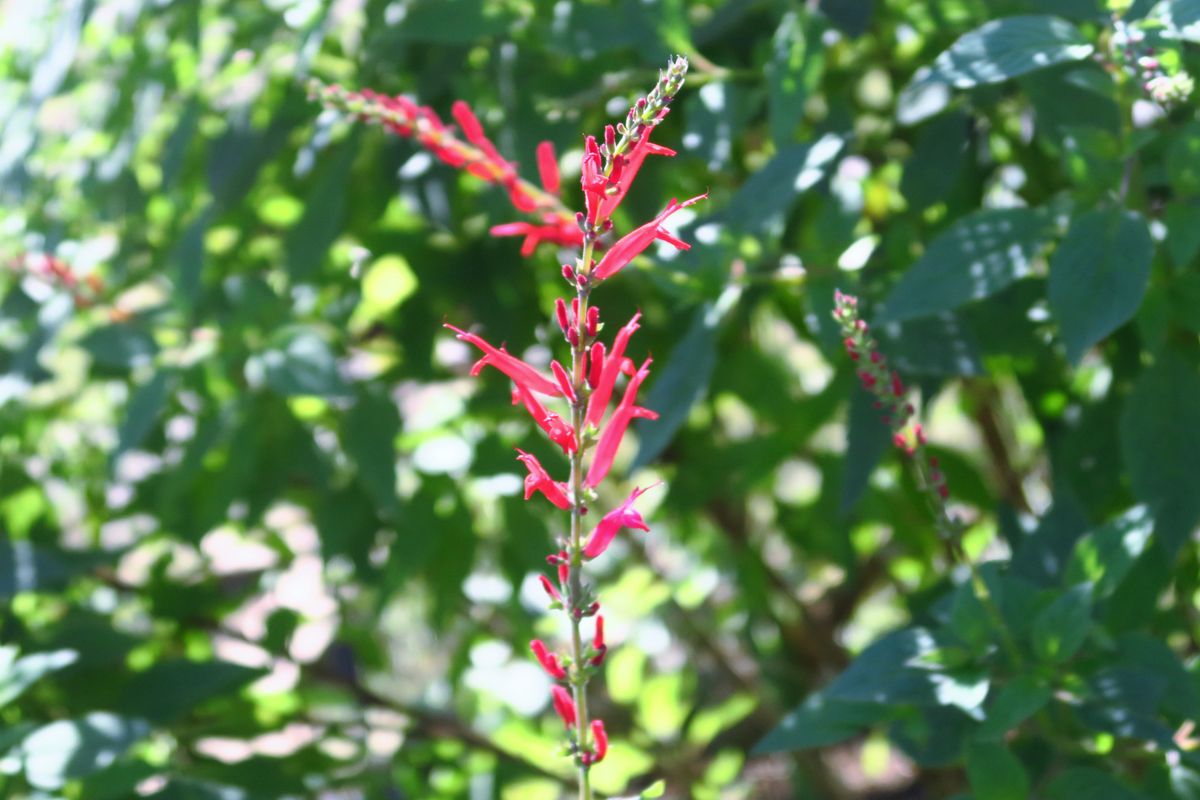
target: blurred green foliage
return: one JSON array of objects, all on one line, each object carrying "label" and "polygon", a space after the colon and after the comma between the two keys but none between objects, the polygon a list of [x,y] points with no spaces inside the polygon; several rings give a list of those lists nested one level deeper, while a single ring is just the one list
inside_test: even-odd
[{"label": "blurred green foliage", "polygon": [[[468,99],[503,152],[534,178],[534,145],[552,139],[570,176],[586,133],[620,117],[671,52],[689,55],[694,72],[657,139],[680,154],[648,164],[617,219],[619,231],[644,222],[671,196],[711,195],[681,227],[693,250],[657,254],[597,297],[609,321],[645,315],[635,346],[658,362],[647,403],[663,417],[642,427],[614,473],[668,485],[646,508],[653,532],[621,543],[600,577],[614,645],[596,701],[614,744],[594,778],[602,793],[658,789],[676,797],[1200,798],[1200,764],[1190,724],[1200,713],[1197,521],[1200,511],[1200,125],[1194,100],[1157,106],[1119,54],[1118,27],[1103,0],[621,0],[615,3],[530,0],[65,0],[49,3],[0,2],[0,687],[0,795],[31,798],[556,797],[570,785],[543,678],[524,650],[531,636],[549,635],[534,581],[557,520],[523,504],[513,448],[535,438],[497,381],[474,382],[441,321],[470,322],[517,353],[547,347],[561,259],[548,249],[526,260],[487,227],[515,218],[502,193],[433,161],[415,145],[309,103],[306,77],[411,96],[440,111]],[[889,357],[915,384],[980,576],[973,583],[938,539],[920,492],[856,382],[830,314],[834,286],[858,293]],[[1200,73],[1200,10],[1194,0],[1132,1],[1120,9],[1170,76]],[[564,201],[580,206],[572,177]]]}]

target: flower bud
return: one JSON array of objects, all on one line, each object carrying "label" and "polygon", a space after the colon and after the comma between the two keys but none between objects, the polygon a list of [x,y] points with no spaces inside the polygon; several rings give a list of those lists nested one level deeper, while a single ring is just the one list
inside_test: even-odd
[{"label": "flower bud", "polygon": [[595,337],[598,331],[599,315],[599,310],[597,306],[593,306],[588,309],[586,324],[586,332],[588,337]]},{"label": "flower bud", "polygon": [[597,719],[592,721],[590,726],[594,745],[594,752],[589,763],[596,763],[604,759],[608,749],[608,741],[604,725],[601,720]]},{"label": "flower bud", "polygon": [[539,579],[544,590],[551,600],[558,603],[562,603],[562,597],[558,590],[545,575],[539,575]]}]

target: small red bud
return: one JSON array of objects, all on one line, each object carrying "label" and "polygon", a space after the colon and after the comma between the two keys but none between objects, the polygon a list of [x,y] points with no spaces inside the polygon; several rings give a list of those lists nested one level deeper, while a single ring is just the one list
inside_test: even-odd
[{"label": "small red bud", "polygon": [[599,310],[597,306],[593,306],[588,309],[586,325],[587,337],[595,337],[597,333],[599,321]]},{"label": "small red bud", "polygon": [[611,154],[615,150],[616,144],[616,134],[615,130],[611,124],[605,126],[604,134],[605,144]]},{"label": "small red bud", "polygon": [[574,726],[576,722],[576,706],[569,692],[562,686],[556,685],[552,687],[552,699],[555,710],[563,721],[565,727],[570,728]]},{"label": "small red bud", "polygon": [[578,346],[579,342],[578,330],[573,327],[567,329],[566,333],[568,342],[574,347]]},{"label": "small red bud", "polygon": [[601,615],[597,615],[596,620],[595,631],[593,641],[593,646],[597,649],[601,649],[605,647],[604,630],[604,617]]},{"label": "small red bud", "polygon": [[592,346],[589,355],[589,369],[587,379],[589,386],[594,388],[598,385],[604,364],[606,352],[604,344],[600,342],[595,342]]},{"label": "small red bud", "polygon": [[558,590],[545,575],[539,575],[539,579],[544,590],[551,600],[561,603],[562,599],[561,595]]},{"label": "small red bud", "polygon": [[570,282],[575,282],[575,272],[573,266],[564,264],[562,268],[562,274],[565,279]]},{"label": "small red bud", "polygon": [[937,487],[937,493],[943,500],[948,498],[948,486],[943,483]]},{"label": "small red bud", "polygon": [[569,565],[565,562],[560,562],[557,569],[560,585],[566,585],[568,581],[570,573]]},{"label": "small red bud", "polygon": [[604,759],[608,749],[608,741],[603,722],[598,719],[592,721],[591,726],[592,737],[594,742],[594,754],[591,755],[590,763],[596,763]]}]

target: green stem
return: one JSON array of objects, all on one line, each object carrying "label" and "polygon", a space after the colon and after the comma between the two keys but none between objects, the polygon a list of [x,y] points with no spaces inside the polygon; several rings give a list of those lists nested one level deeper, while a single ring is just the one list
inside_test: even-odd
[{"label": "green stem", "polygon": [[[588,392],[585,374],[586,322],[589,289],[585,286],[577,288],[578,312],[576,322],[577,344],[572,347],[571,375],[575,398],[571,405],[572,426],[577,436],[577,448],[571,456],[569,481],[572,499],[569,540],[570,574],[567,589],[567,613],[572,626],[573,693],[577,710],[576,753],[579,782],[579,800],[591,800],[590,767],[583,758],[588,749],[589,715],[587,700],[587,673],[580,615],[585,602],[582,578],[583,554],[583,516],[585,512],[583,458],[585,449],[584,426]],[[584,275],[590,265],[595,239],[586,235],[580,265]]]}]

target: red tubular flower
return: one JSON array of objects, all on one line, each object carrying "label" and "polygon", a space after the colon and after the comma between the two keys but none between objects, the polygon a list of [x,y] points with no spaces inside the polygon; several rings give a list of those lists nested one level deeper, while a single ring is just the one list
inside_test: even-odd
[{"label": "red tubular flower", "polygon": [[484,352],[484,356],[472,367],[471,374],[476,376],[484,366],[491,365],[512,379],[518,386],[550,396],[560,396],[562,393],[554,382],[544,376],[535,368],[522,360],[508,354],[503,347],[495,348],[478,335],[464,331],[447,323],[443,326],[456,332],[456,338],[474,345]]},{"label": "red tubular flower", "polygon": [[648,358],[630,381],[620,403],[602,433],[585,482],[590,487],[596,487],[610,469],[617,450],[629,424],[636,418],[658,419],[658,414],[651,410],[634,405],[638,389],[648,374],[648,369],[652,360]]},{"label": "red tubular flower", "polygon": [[551,194],[558,194],[560,187],[560,176],[556,154],[552,143],[548,141],[543,141],[537,146],[536,154],[540,180],[545,190]]},{"label": "red tubular flower", "polygon": [[539,575],[540,582],[544,590],[553,602],[562,603],[562,597],[558,590],[545,575]]},{"label": "red tubular flower", "polygon": [[[604,516],[592,531],[583,551],[584,556],[589,559],[593,559],[604,553],[622,527],[647,531],[650,530],[639,512],[633,507],[633,503],[643,494],[658,485],[657,483],[643,489],[635,488],[627,500]],[[602,637],[602,622],[597,634]]]},{"label": "red tubular flower", "polygon": [[603,664],[607,651],[607,647],[604,637],[604,620],[602,615],[596,616],[596,626],[592,645],[594,653],[589,662],[594,666],[599,666]]},{"label": "red tubular flower", "polygon": [[543,243],[550,243],[566,247],[579,247],[582,243],[582,233],[574,221],[561,218],[553,214],[545,214],[543,218],[543,224],[524,222],[515,222],[498,225],[489,229],[492,236],[525,236],[520,252],[524,256],[529,256],[534,252],[537,246]]},{"label": "red tubular flower", "polygon": [[551,370],[560,388],[569,401],[575,402],[576,398],[576,394],[566,370],[557,360],[551,360]]},{"label": "red tubular flower", "polygon": [[[602,371],[605,363],[605,347],[603,343],[599,342],[595,342],[592,346],[589,355],[587,379],[588,385],[594,389],[598,384],[602,375]],[[589,410],[592,404],[589,401]]]},{"label": "red tubular flower", "polygon": [[552,687],[552,699],[554,708],[567,728],[571,728],[576,724],[577,718],[576,705],[569,692],[562,686],[556,685]]},{"label": "red tubular flower", "polygon": [[535,398],[533,394],[518,384],[514,387],[512,397],[514,405],[521,401],[536,423],[547,433],[550,439],[561,447],[565,453],[573,453],[577,448],[577,442],[574,431],[569,424],[560,415],[549,411]]},{"label": "red tubular flower", "polygon": [[595,358],[596,352],[593,347],[592,373],[597,376],[593,382],[595,390],[589,399],[585,423],[598,427],[607,409],[616,380],[621,370],[625,349],[631,336],[639,328],[640,310],[618,332],[614,340],[611,354],[607,358],[603,358],[603,344],[600,351],[602,364],[598,369]]},{"label": "red tubular flower", "polygon": [[594,744],[593,748],[594,752],[588,760],[590,764],[595,764],[603,760],[607,753],[608,747],[608,740],[604,724],[601,720],[597,719],[592,721],[590,727]]},{"label": "red tubular flower", "polygon": [[492,175],[492,180],[502,179],[513,172],[512,167],[500,154],[491,141],[486,135],[478,119],[467,103],[459,100],[452,105],[451,111],[468,141],[482,151],[497,174]]},{"label": "red tubular flower", "polygon": [[615,169],[609,181],[609,189],[599,207],[599,219],[606,219],[613,214],[623,199],[647,156],[652,155],[675,156],[676,151],[649,142],[649,135],[652,129],[647,129],[622,162],[622,166],[619,175]]},{"label": "red tubular flower", "polygon": [[616,242],[603,257],[592,273],[595,280],[604,280],[615,274],[657,240],[665,241],[681,250],[690,249],[690,245],[678,239],[661,227],[662,223],[673,214],[707,197],[707,192],[680,203],[673,199],[662,212],[649,222],[631,232]]},{"label": "red tubular flower", "polygon": [[526,466],[529,472],[524,481],[525,489],[524,499],[529,500],[535,492],[542,492],[547,499],[558,508],[566,510],[571,507],[565,484],[553,480],[542,466],[536,457],[517,448],[519,454],[517,458]]},{"label": "red tubular flower", "polygon": [[559,662],[557,655],[550,653],[543,642],[535,639],[530,644],[531,649],[540,664],[550,677],[557,680],[565,680],[568,676]]},{"label": "red tubular flower", "polygon": [[598,214],[605,197],[607,186],[607,179],[603,173],[603,159],[594,136],[586,136],[585,141],[585,149],[581,169],[581,184],[585,197],[585,203],[586,211],[585,218],[588,224],[594,226],[599,218]]}]

